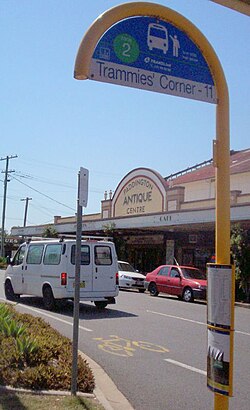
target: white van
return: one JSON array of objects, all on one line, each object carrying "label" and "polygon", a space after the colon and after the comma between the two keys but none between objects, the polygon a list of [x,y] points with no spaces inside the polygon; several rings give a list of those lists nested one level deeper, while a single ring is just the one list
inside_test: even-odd
[{"label": "white van", "polygon": [[[5,274],[4,283],[6,300],[17,300],[22,294],[42,297],[45,307],[49,310],[53,310],[55,306],[56,302],[68,299],[74,299],[75,260],[76,244],[76,240],[64,239],[44,239],[27,241],[20,246],[7,268]],[[91,240],[81,240],[80,295],[80,301],[93,301],[97,307],[104,308],[109,304],[114,304],[119,291],[118,284],[118,270],[117,257],[114,243],[106,240]]]}]

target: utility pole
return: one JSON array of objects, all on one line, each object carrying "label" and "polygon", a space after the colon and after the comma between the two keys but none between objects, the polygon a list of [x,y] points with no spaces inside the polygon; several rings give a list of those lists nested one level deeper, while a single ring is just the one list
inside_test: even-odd
[{"label": "utility pole", "polygon": [[27,218],[28,204],[29,200],[32,200],[32,198],[27,197],[22,199],[21,200],[21,201],[25,201],[26,202],[25,205],[25,209],[24,218],[23,227],[27,226],[26,225]]},{"label": "utility pole", "polygon": [[2,171],[2,173],[5,173],[4,184],[3,206],[2,215],[2,219],[1,238],[1,256],[3,257],[5,256],[4,247],[4,239],[5,219],[6,204],[7,188],[7,183],[9,182],[8,178],[8,174],[12,172],[16,172],[14,170],[10,170],[8,169],[9,165],[9,160],[15,158],[17,158],[17,155],[13,156],[8,156],[5,158],[0,158],[0,161],[6,160],[6,167],[5,171]]}]

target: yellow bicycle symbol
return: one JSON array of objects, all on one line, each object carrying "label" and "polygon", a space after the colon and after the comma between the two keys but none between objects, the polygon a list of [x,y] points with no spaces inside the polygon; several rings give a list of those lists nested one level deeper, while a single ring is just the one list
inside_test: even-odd
[{"label": "yellow bicycle symbol", "polygon": [[133,356],[135,350],[138,348],[154,352],[162,353],[169,352],[169,350],[162,346],[154,344],[149,342],[139,341],[134,341],[127,339],[114,335],[110,335],[111,339],[95,338],[93,339],[102,342],[98,344],[98,347],[106,352],[116,355],[125,357],[129,357]]}]

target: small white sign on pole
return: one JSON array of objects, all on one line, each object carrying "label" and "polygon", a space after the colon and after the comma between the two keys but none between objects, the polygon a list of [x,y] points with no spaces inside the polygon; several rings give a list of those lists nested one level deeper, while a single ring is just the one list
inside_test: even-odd
[{"label": "small white sign on pole", "polygon": [[71,390],[71,394],[75,396],[77,391],[78,360],[78,349],[79,327],[79,313],[80,291],[80,284],[81,262],[81,247],[82,225],[82,207],[87,207],[88,195],[88,181],[89,171],[81,166],[78,175],[78,181],[77,204],[77,219],[76,240],[75,263],[75,281],[74,304],[73,331],[72,356],[72,369]]},{"label": "small white sign on pole", "polygon": [[82,167],[80,167],[80,176],[79,185],[80,183],[79,190],[79,205],[83,207],[87,207],[88,197],[88,184],[89,174],[89,170]]}]

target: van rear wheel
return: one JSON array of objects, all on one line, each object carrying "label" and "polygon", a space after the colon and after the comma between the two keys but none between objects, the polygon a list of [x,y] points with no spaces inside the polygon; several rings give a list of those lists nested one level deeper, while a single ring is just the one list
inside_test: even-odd
[{"label": "van rear wheel", "polygon": [[43,289],[43,302],[46,309],[51,311],[55,309],[55,298],[54,298],[52,290],[50,286],[45,286]]},{"label": "van rear wheel", "polygon": [[104,301],[96,301],[94,302],[95,306],[99,309],[103,309],[106,308],[106,307],[108,303]]}]

